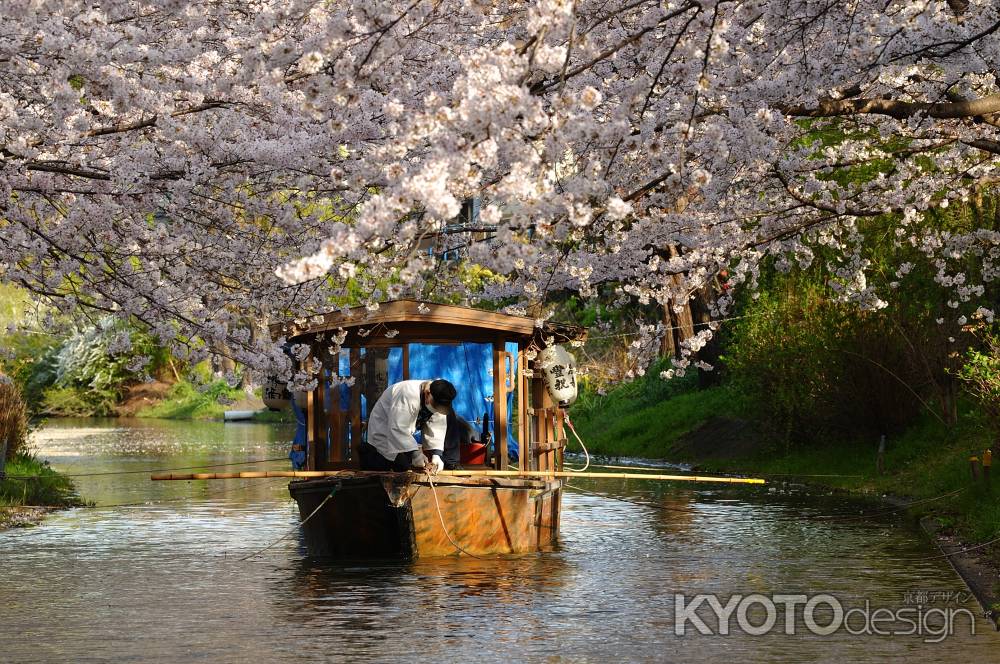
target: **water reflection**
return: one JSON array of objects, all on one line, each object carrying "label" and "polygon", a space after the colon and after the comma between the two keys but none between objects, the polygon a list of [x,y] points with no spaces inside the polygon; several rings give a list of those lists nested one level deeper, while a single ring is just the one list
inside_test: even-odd
[{"label": "water reflection", "polygon": [[[37,448],[56,468],[77,474],[81,493],[98,506],[55,514],[39,529],[0,532],[0,622],[6,635],[2,661],[154,661],[193,662],[390,660],[495,661],[654,661],[735,657],[748,661],[871,661],[913,655],[924,661],[951,661],[956,650],[972,662],[994,658],[1000,639],[981,619],[976,637],[963,632],[935,647],[916,637],[812,636],[800,628],[794,637],[775,632],[762,637],[674,635],[674,593],[831,593],[847,602],[899,607],[906,591],[965,589],[954,572],[904,521],[890,516],[855,518],[870,506],[836,496],[813,496],[782,488],[738,489],[625,482],[573,481],[588,493],[566,493],[560,547],[551,553],[480,560],[466,557],[399,563],[324,564],[307,561],[296,526],[298,516],[284,480],[240,480],[213,482],[149,482],[147,471],[283,457],[291,431],[271,426],[211,423],[85,421],[54,423],[36,439]],[[286,461],[270,461],[259,467],[285,468]]]}]

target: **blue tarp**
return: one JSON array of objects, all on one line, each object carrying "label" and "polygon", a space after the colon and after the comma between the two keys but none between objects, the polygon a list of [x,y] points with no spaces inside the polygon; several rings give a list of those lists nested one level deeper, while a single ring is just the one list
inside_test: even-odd
[{"label": "blue tarp", "polygon": [[[489,430],[495,436],[496,428],[493,420],[493,407],[492,344],[482,343],[429,344],[411,343],[409,347],[409,379],[427,380],[441,378],[448,380],[454,384],[458,393],[452,405],[457,414],[481,430],[484,413],[490,419]],[[390,349],[388,357],[388,380],[391,385],[402,380],[402,346]],[[512,424],[514,394],[512,390],[508,398],[508,449],[510,457],[516,459],[519,451]],[[340,354],[339,375],[350,376],[349,352],[345,350]],[[344,385],[341,390],[341,409],[348,410],[351,390]],[[305,439],[305,418],[301,416],[295,442]],[[517,343],[506,343],[506,350],[512,357],[517,358]],[[367,419],[368,403],[362,395],[362,417]],[[518,367],[511,368],[508,362],[508,376],[517,376]]]}]

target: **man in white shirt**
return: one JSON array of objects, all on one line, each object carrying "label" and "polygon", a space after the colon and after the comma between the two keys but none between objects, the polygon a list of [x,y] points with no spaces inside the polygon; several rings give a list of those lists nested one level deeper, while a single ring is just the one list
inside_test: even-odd
[{"label": "man in white shirt", "polygon": [[[444,468],[443,454],[448,414],[457,391],[449,381],[438,379],[433,381],[415,380],[401,381],[390,386],[384,391],[370,411],[367,428],[367,441],[360,445],[361,468],[367,470],[382,470],[405,471],[412,468],[435,474]],[[422,431],[422,443],[418,445],[413,435],[415,431]],[[432,456],[428,464],[420,446]]]}]

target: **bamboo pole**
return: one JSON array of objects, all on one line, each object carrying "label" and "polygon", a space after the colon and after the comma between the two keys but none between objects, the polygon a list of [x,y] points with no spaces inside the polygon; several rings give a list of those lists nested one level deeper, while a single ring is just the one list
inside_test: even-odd
[{"label": "bamboo pole", "polygon": [[[739,484],[765,484],[765,479],[709,476],[632,473],[590,472],[581,473],[561,471],[478,470],[440,471],[436,476],[534,478],[547,479],[565,478],[582,479],[632,479],[670,481],[705,482]],[[150,475],[152,480],[202,480],[225,479],[293,478],[392,476],[404,475],[407,473],[399,473],[375,471],[343,470],[339,471],[250,471],[231,473],[195,473],[181,474],[163,473]],[[423,474],[414,474],[418,479]]]}]

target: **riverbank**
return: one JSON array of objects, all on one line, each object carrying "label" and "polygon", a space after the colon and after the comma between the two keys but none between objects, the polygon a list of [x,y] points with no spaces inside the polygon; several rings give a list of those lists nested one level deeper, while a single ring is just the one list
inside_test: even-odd
[{"label": "riverbank", "polygon": [[40,524],[47,514],[59,508],[51,507],[25,506],[17,507],[0,507],[0,530],[4,530],[9,528],[32,527]]},{"label": "riverbank", "polygon": [[82,504],[71,479],[54,471],[44,462],[29,456],[18,456],[6,464],[5,478],[0,480],[0,529],[37,525],[49,512]]},{"label": "riverbank", "polygon": [[131,386],[120,404],[116,407],[115,414],[120,417],[153,418],[179,420],[223,420],[226,411],[255,411],[250,421],[270,423],[289,423],[294,421],[290,410],[268,411],[263,401],[257,394],[250,394],[239,388],[231,388],[223,381],[218,381],[199,387],[188,381],[170,383],[155,381]]},{"label": "riverbank", "polygon": [[639,457],[688,464],[702,471],[762,476],[773,482],[794,482],[881,500],[922,524],[925,533],[934,540],[994,619],[1000,614],[1000,540],[1000,489],[1000,477],[987,484],[980,468],[973,480],[969,459],[973,456],[980,458],[991,442],[972,412],[963,413],[956,425],[948,426],[929,415],[901,435],[887,438],[885,451],[879,463],[878,440],[825,440],[821,445],[773,441],[764,436],[729,388],[719,387],[703,390],[689,389],[658,399],[642,384],[621,388],[604,397],[589,396],[571,417],[592,454],[611,457]]}]

